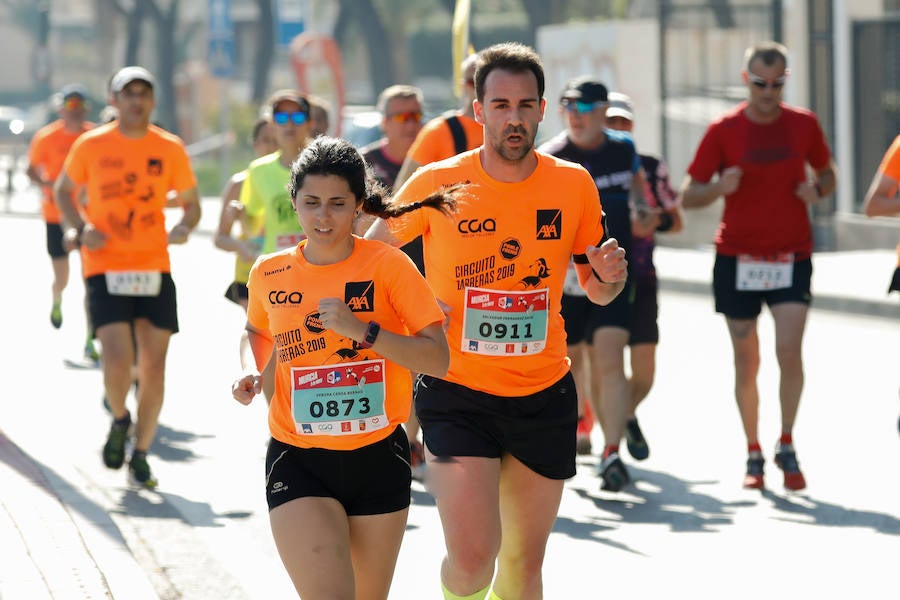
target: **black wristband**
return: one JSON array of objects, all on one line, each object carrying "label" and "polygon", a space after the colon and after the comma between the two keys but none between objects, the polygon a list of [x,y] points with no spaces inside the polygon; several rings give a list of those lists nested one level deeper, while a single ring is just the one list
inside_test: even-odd
[{"label": "black wristband", "polygon": [[364,340],[358,343],[359,348],[364,349],[370,348],[375,342],[380,330],[380,324],[375,321],[370,321],[368,324],[364,339]]},{"label": "black wristband", "polygon": [[592,267],[592,272],[594,277],[601,283],[606,285],[610,285],[610,282],[608,282],[604,281],[596,271]]}]

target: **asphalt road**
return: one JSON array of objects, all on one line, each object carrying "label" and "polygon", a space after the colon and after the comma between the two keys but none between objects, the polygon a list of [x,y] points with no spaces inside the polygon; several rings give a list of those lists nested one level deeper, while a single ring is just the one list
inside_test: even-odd
[{"label": "asphalt road", "polygon": [[[767,314],[762,320],[761,435],[767,462],[767,490],[751,492],[740,487],[746,452],[732,393],[731,352],[725,329],[706,295],[666,292],[662,293],[657,383],[638,415],[651,446],[651,457],[639,465],[625,455],[636,483],[618,495],[600,491],[593,457],[580,458],[578,474],[568,483],[545,563],[545,598],[555,599],[578,589],[580,597],[803,598],[896,597],[894,568],[900,551],[900,455],[897,429],[900,321],[814,310],[809,321],[805,346],[807,383],[794,438],[810,488],[800,493],[786,493],[770,457],[779,429],[773,331]],[[75,520],[109,515],[108,540],[122,539],[147,579],[143,584],[163,599],[244,599],[293,597],[293,589],[283,571],[270,535],[262,489],[266,431],[265,402],[243,407],[230,398],[230,383],[239,373],[237,342],[243,323],[242,311],[221,296],[231,277],[231,257],[213,248],[210,237],[198,232],[186,246],[171,248],[182,331],[172,339],[160,432],[150,459],[161,485],[155,493],[128,488],[124,472],[104,469],[99,454],[109,422],[101,404],[100,371],[67,367],[65,361],[79,358],[83,342],[82,287],[73,258],[73,280],[65,295],[63,329],[49,327],[50,269],[44,250],[42,221],[30,215],[4,214],[0,216],[0,237],[6,281],[2,312],[4,397],[0,404],[1,427],[61,488]],[[443,541],[436,510],[428,491],[417,484],[391,598],[441,598],[437,581]]]}]

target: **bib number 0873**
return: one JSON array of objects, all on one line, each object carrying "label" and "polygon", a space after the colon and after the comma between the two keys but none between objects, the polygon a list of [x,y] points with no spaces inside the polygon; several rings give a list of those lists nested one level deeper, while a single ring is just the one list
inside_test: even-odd
[{"label": "bib number 0873", "polygon": [[[309,409],[311,416],[318,419],[324,415],[331,417],[336,417],[340,415],[341,411],[341,403],[344,407],[343,416],[349,416],[353,410],[354,405],[358,401],[353,398],[346,398],[340,401],[331,400],[324,402],[318,401],[314,401],[310,404]],[[369,398],[363,397],[358,400],[360,404],[356,414],[363,415],[370,413]]]}]

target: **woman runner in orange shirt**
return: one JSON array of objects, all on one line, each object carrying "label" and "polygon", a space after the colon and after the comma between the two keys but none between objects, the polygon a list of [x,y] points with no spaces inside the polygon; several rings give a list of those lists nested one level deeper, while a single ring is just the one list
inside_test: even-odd
[{"label": "woman runner in orange shirt", "polygon": [[444,315],[423,277],[404,253],[380,242],[362,239],[352,234],[353,220],[362,211],[381,217],[396,216],[425,206],[449,213],[454,205],[453,190],[440,191],[420,202],[399,209],[389,206],[358,151],[346,140],[323,137],[313,140],[292,166],[289,189],[295,211],[308,238],[292,248],[258,258],[250,272],[247,328],[251,349],[244,358],[246,365],[255,364],[257,370],[233,382],[233,398],[246,405],[261,391],[260,373],[276,349],[275,394],[269,407],[270,443],[266,461],[266,491],[272,529],[277,548],[298,593],[305,599],[387,599],[408,513],[411,477],[409,444],[401,425],[410,412],[411,382],[409,370],[444,377],[449,363],[449,352],[442,325]]}]

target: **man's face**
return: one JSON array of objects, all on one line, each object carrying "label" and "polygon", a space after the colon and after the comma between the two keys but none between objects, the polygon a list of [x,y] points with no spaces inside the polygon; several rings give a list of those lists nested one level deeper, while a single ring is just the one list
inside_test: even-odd
[{"label": "man's face", "polygon": [[633,128],[633,122],[625,117],[616,115],[612,117],[606,116],[606,126],[610,129],[620,131],[631,132]]},{"label": "man's face", "polygon": [[408,98],[393,98],[386,103],[382,124],[383,132],[389,143],[401,145],[408,149],[415,139],[422,126],[422,106],[414,96]]},{"label": "man's face", "polygon": [[62,104],[58,112],[61,118],[66,121],[78,122],[83,121],[86,117],[88,109],[86,99],[76,94],[72,94],[63,100]]},{"label": "man's face", "polygon": [[136,126],[145,126],[149,125],[152,112],[155,106],[155,99],[152,87],[143,81],[136,80],[128,84],[119,92],[114,95],[114,105],[118,110],[118,119],[122,125],[127,127]]},{"label": "man's face", "polygon": [[749,66],[748,71],[744,72],[743,77],[745,84],[749,90],[748,105],[759,114],[766,116],[777,113],[782,97],[783,87],[786,81],[787,73],[786,67],[783,61],[777,60],[771,65],[767,65],[760,59],[755,59]]},{"label": "man's face", "polygon": [[476,120],[484,125],[485,142],[501,158],[508,162],[519,162],[531,152],[533,148],[538,126],[543,117],[545,102],[538,94],[538,85],[535,75],[530,71],[515,73],[499,69],[494,69],[488,73],[484,86],[484,102],[474,101]]},{"label": "man's face", "polygon": [[[275,139],[278,146],[284,154],[293,154],[304,145],[310,134],[310,124],[309,115],[301,105],[292,100],[282,100],[273,107],[273,115]],[[300,118],[297,113],[305,114]],[[298,124],[299,119],[304,122]]]},{"label": "man's face", "polygon": [[588,102],[571,99],[563,99],[561,103],[561,109],[564,119],[567,133],[570,140],[577,146],[583,148],[593,148],[600,144],[604,139],[603,129],[607,126],[605,117],[607,106],[606,102]]}]

